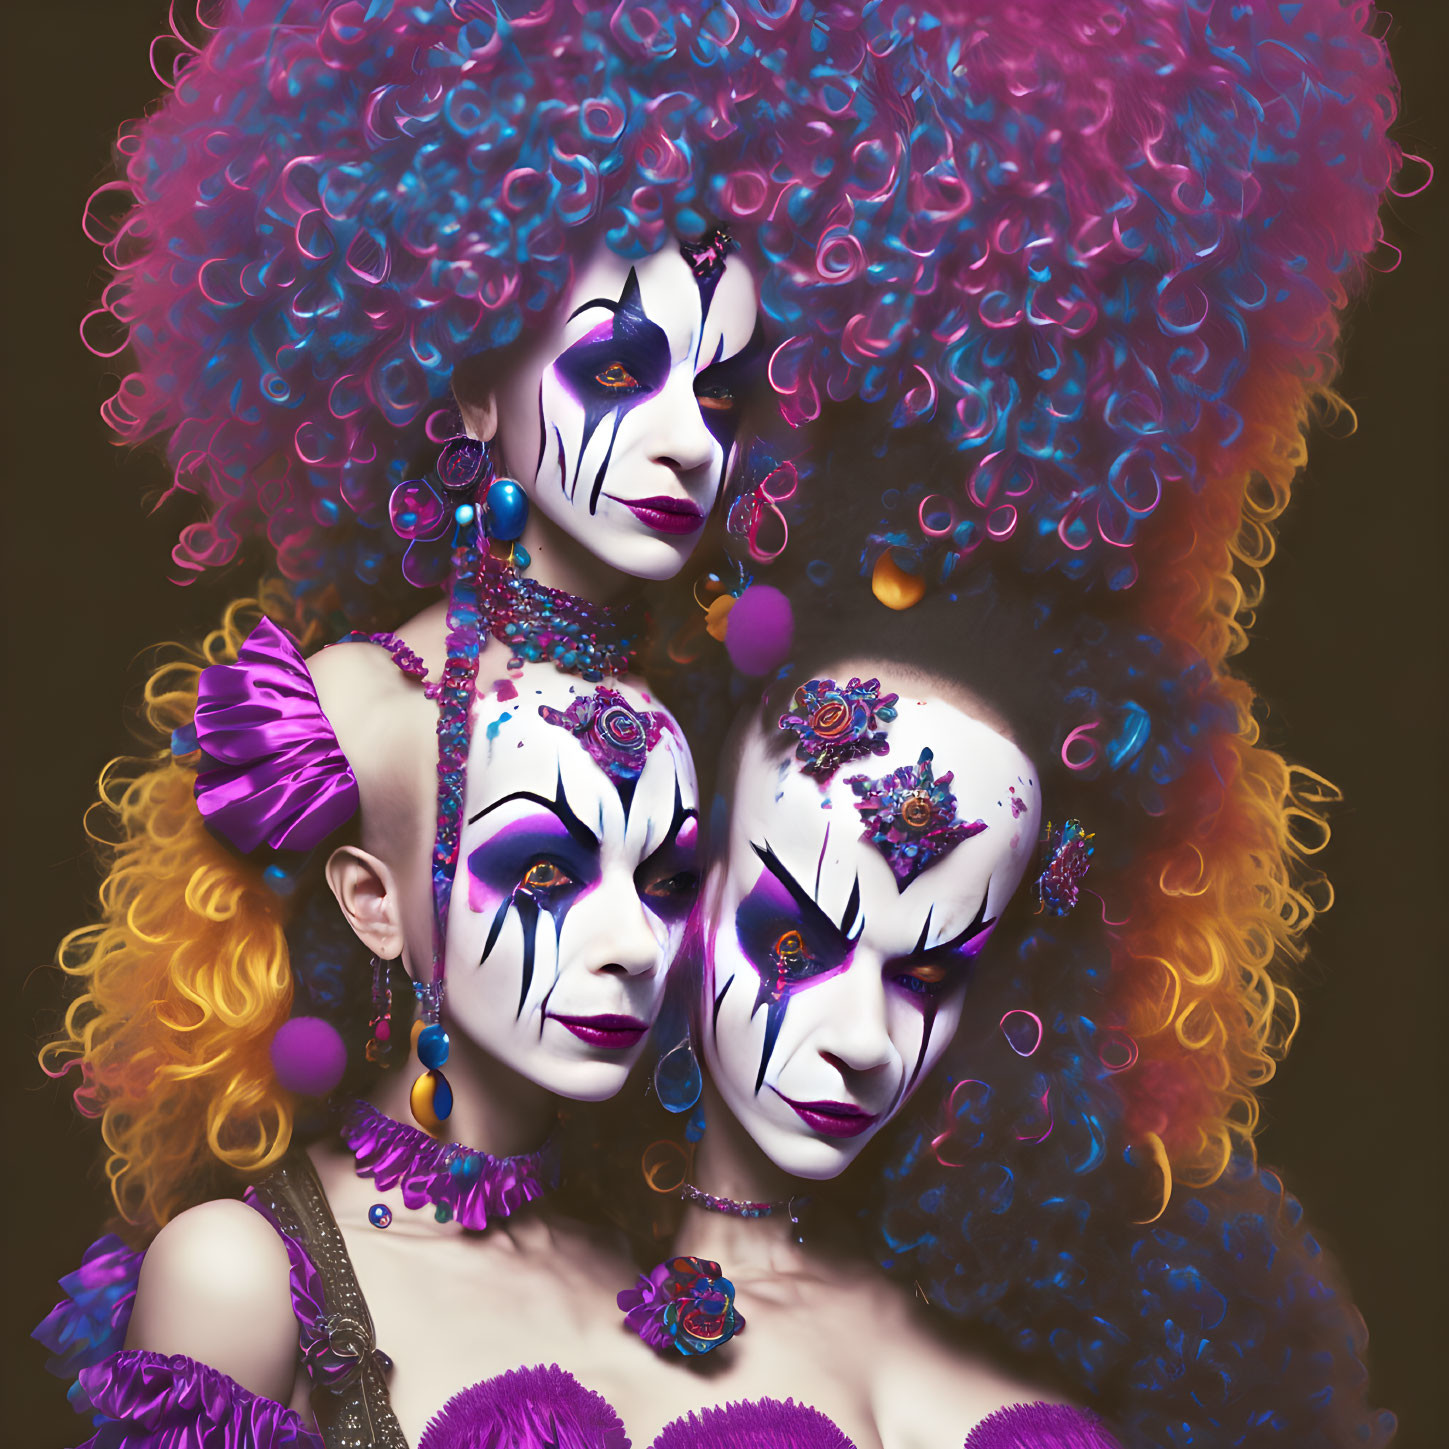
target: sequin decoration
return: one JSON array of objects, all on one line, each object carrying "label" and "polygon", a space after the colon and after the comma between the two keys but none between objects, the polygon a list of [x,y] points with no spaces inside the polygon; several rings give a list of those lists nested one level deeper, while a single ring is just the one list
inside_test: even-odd
[{"label": "sequin decoration", "polygon": [[859,774],[846,780],[858,798],[855,805],[866,828],[861,835],[878,849],[892,869],[898,892],[958,844],[983,832],[987,827],[984,821],[961,822],[957,816],[957,801],[949,789],[954,772],[934,778],[932,749],[924,748],[915,766],[904,766],[877,780]]},{"label": "sequin decoration", "polygon": [[639,605],[615,607],[594,603],[567,592],[542,585],[517,572],[513,566],[485,551],[481,559],[478,579],[483,615],[492,634],[512,651],[507,667],[518,670],[527,662],[548,661],[564,672],[578,673],[588,682],[598,682],[607,674],[627,674],[633,666],[649,620]]},{"label": "sequin decoration", "polygon": [[387,1228],[391,1224],[393,1215],[389,1207],[383,1203],[376,1203],[371,1206],[368,1213],[369,1222],[375,1227],[381,1229]]},{"label": "sequin decoration", "polygon": [[1080,821],[1071,818],[1058,827],[1048,824],[1046,835],[1046,864],[1037,880],[1038,910],[1057,916],[1067,915],[1078,903],[1081,882],[1088,872],[1094,848],[1092,842],[1095,836],[1086,832]]},{"label": "sequin decoration", "polygon": [[665,718],[655,711],[636,711],[618,691],[600,686],[586,696],[576,697],[564,711],[539,705],[539,714],[548,723],[568,730],[578,739],[590,756],[616,785],[636,782],[643,769],[649,752],[659,741]]},{"label": "sequin decoration", "polygon": [[796,689],[789,711],[779,718],[780,729],[794,732],[798,740],[795,756],[804,772],[824,783],[845,763],[865,756],[886,754],[888,746],[884,732],[878,726],[896,719],[897,694],[881,695],[878,680],[853,678],[844,687],[829,679],[813,679]]}]

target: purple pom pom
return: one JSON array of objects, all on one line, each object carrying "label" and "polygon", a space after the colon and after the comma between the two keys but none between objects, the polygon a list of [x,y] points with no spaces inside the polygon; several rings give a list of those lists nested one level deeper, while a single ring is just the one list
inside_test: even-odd
[{"label": "purple pom pom", "polygon": [[794,628],[793,611],[788,598],[779,589],[766,585],[752,585],[742,593],[729,613],[725,639],[726,649],[735,668],[744,675],[758,677],[772,673],[784,663],[792,646]]},{"label": "purple pom pom", "polygon": [[669,1423],[654,1442],[652,1449],[760,1449],[764,1446],[789,1445],[793,1449],[854,1449],[851,1440],[829,1419],[815,1408],[789,1400],[761,1399],[705,1409]]},{"label": "purple pom pom", "polygon": [[274,1036],[270,1048],[271,1061],[279,1083],[288,1090],[303,1096],[319,1097],[327,1095],[340,1083],[346,1067],[347,1055],[341,1036],[329,1022],[317,1017],[295,1017],[284,1023]]},{"label": "purple pom pom", "polygon": [[557,1449],[628,1449],[629,1440],[614,1410],[600,1395],[588,1390],[558,1365],[516,1369],[457,1393],[428,1423],[419,1441],[419,1449],[491,1449],[495,1445],[524,1446],[552,1445]]}]

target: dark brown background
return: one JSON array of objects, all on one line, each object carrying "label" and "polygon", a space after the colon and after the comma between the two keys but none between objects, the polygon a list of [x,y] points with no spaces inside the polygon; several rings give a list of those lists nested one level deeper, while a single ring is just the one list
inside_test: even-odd
[{"label": "dark brown background", "polygon": [[[1318,930],[1302,982],[1306,1022],[1282,1075],[1267,1092],[1261,1152],[1304,1200],[1323,1240],[1343,1257],[1369,1328],[1377,1400],[1400,1414],[1402,1449],[1443,1441],[1445,899],[1443,489],[1446,177],[1428,196],[1393,204],[1387,224],[1405,265],[1376,282],[1352,315],[1342,391],[1358,411],[1360,429],[1347,440],[1316,436],[1308,476],[1289,515],[1246,666],[1269,702],[1265,740],[1334,779],[1346,793],[1326,860],[1340,900]],[[191,638],[214,620],[218,595],[168,586],[168,549],[180,516],[145,517],[138,501],[162,476],[156,458],[115,452],[95,411],[108,386],[75,331],[101,286],[97,254],[79,231],[81,204],[100,174],[118,121],[141,112],[158,89],[145,64],[148,39],[165,24],[163,0],[76,0],[6,8],[8,139],[6,313],[13,413],[3,519],[10,724],[5,954],[11,990],[4,1078],[7,1342],[0,1363],[6,1441],[37,1446],[76,1442],[78,1425],[26,1333],[54,1301],[54,1278],[74,1267],[109,1206],[91,1134],[33,1066],[33,1040],[54,1024],[58,990],[45,966],[62,931],[82,918],[94,885],[79,826],[99,768],[125,745],[120,706],[138,698],[137,651],[168,637]],[[1440,0],[1401,0],[1391,38],[1406,97],[1398,134],[1406,149],[1444,158],[1445,29]]]}]

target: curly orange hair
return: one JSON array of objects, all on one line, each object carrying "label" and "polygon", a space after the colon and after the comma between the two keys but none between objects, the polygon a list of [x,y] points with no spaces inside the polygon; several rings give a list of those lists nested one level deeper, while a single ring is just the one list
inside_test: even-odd
[{"label": "curly orange hair", "polygon": [[1324,808],[1340,798],[1333,784],[1260,745],[1254,691],[1230,663],[1246,646],[1274,548],[1274,529],[1307,456],[1306,433],[1315,402],[1329,418],[1348,411],[1326,385],[1306,389],[1301,375],[1262,368],[1238,444],[1193,496],[1168,509],[1151,544],[1157,557],[1141,583],[1140,611],[1166,637],[1181,639],[1205,659],[1237,718],[1237,730],[1206,743],[1192,769],[1164,793],[1163,836],[1135,876],[1127,924],[1117,936],[1117,991],[1142,1052],[1138,1069],[1124,1080],[1130,1133],[1152,1144],[1165,1171],[1202,1185],[1218,1178],[1239,1146],[1250,1148],[1259,1118],[1257,1091],[1272,1077],[1299,1024],[1299,1004],[1288,981],[1315,918],[1332,904],[1332,889],[1311,860],[1329,841]]},{"label": "curly orange hair", "polygon": [[193,802],[195,769],[171,756],[170,732],[194,717],[199,673],[206,664],[230,662],[261,614],[291,612],[280,592],[263,589],[263,598],[235,601],[198,651],[164,645],[173,655],[151,673],[144,692],[144,721],[157,746],[149,754],[114,759],[100,775],[98,802],[87,812],[86,828],[107,866],[100,890],[101,920],[68,933],[60,947],[59,964],[84,987],[67,1011],[62,1035],[41,1048],[41,1066],[54,1077],[79,1065],[78,1107],[101,1122],[112,1194],[122,1217],[142,1234],[153,1232],[184,1207],[234,1185],[236,1174],[253,1174],[273,1164],[289,1145],[293,1119],[291,1100],[276,1082],[268,1054],[270,1040],[290,1011],[293,988],[285,931],[287,911],[256,865],[239,857],[209,834]]}]

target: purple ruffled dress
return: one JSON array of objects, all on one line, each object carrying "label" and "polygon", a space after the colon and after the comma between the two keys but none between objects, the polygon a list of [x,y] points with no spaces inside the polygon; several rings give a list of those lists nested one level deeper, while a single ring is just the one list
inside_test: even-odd
[{"label": "purple ruffled dress", "polygon": [[[80,1449],[326,1449],[321,1436],[289,1407],[249,1392],[226,1375],[189,1358],[122,1349],[143,1255],[109,1234],[88,1248],[80,1268],[60,1281],[66,1295],[33,1334],[51,1350],[50,1371],[75,1381],[68,1394],[75,1409],[94,1416],[94,1433]],[[557,1365],[521,1368],[480,1383],[456,1395],[429,1420],[417,1449],[630,1449],[630,1442],[616,1411]],[[854,1449],[849,1438],[823,1414],[807,1405],[768,1399],[707,1408],[670,1423],[650,1449]],[[1063,1405],[1025,1404],[1001,1410],[972,1429],[963,1449],[1119,1449],[1118,1443],[1093,1416]],[[313,1383],[329,1383],[351,1366],[330,1353],[322,1324],[325,1308],[319,1276],[301,1245],[282,1233],[290,1259],[292,1299],[303,1361]]]}]

